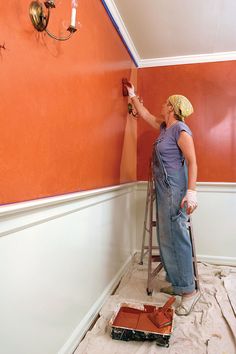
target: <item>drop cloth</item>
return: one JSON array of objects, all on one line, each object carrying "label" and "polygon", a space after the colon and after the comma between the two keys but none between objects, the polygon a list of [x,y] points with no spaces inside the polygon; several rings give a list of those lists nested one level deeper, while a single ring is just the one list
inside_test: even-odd
[{"label": "drop cloth", "polygon": [[[158,353],[173,354],[236,354],[236,318],[235,313],[236,297],[235,293],[236,289],[236,267],[220,266],[212,265],[204,263],[198,263],[198,268],[202,295],[193,312],[188,316],[179,317],[175,315],[174,319],[173,334],[171,335],[169,348],[158,347],[154,342],[126,342],[113,340],[110,336],[109,320],[119,304],[125,302],[152,303],[162,306],[168,299],[170,295],[160,293],[159,288],[168,284],[165,280],[165,276],[164,271],[160,272],[154,281],[154,290],[151,297],[146,295],[147,275],[147,263],[142,266],[138,265],[137,259],[134,259],[133,264],[123,278],[115,294],[109,298],[100,311],[100,317],[91,331],[87,333],[84,339],[80,344],[74,354],[154,354]],[[180,301],[180,297],[177,296],[175,307]]]}]

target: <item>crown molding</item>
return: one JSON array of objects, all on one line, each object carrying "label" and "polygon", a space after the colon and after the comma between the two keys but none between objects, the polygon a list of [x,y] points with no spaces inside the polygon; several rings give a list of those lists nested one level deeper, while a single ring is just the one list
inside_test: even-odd
[{"label": "crown molding", "polygon": [[114,0],[101,0],[113,24],[127,49],[135,64],[138,68],[142,68],[162,66],[168,66],[186,64],[213,62],[236,60],[236,51],[226,52],[221,52],[201,54],[185,55],[181,56],[165,57],[145,59],[141,59],[132,39],[129,33],[115,4]]},{"label": "crown molding", "polygon": [[118,10],[113,0],[102,0],[102,2],[113,24],[116,29],[133,60],[136,66],[140,66],[139,65],[141,59],[133,42],[126,27]]},{"label": "crown molding", "polygon": [[162,66],[180,65],[183,64],[203,63],[210,62],[216,62],[225,61],[236,60],[236,51],[231,51],[233,52],[226,52],[210,53],[206,54],[188,55],[182,56],[166,57],[160,58],[144,59],[140,59],[138,62],[138,66],[141,68],[149,67]]}]

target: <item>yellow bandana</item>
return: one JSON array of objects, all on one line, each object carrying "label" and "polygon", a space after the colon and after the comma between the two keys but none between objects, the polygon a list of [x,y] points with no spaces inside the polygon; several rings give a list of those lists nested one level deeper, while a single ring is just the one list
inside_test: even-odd
[{"label": "yellow bandana", "polygon": [[173,95],[169,97],[168,100],[171,104],[173,107],[175,114],[176,114],[183,120],[194,112],[192,104],[190,102],[185,96],[181,95]]}]

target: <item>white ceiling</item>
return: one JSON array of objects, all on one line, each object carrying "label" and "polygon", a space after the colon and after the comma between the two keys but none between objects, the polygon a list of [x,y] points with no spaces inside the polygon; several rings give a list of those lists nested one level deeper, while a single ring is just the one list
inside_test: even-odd
[{"label": "white ceiling", "polygon": [[147,60],[158,58],[189,56],[203,54],[209,54],[225,52],[236,52],[236,0],[114,0],[108,1],[107,5],[112,2],[115,9],[118,13],[115,19],[119,26],[121,31],[126,32],[125,39],[131,49],[139,60]]}]

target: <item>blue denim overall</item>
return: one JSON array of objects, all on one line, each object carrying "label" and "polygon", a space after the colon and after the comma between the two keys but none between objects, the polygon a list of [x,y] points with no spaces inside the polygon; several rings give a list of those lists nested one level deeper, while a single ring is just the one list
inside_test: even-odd
[{"label": "blue denim overall", "polygon": [[153,171],[155,184],[156,198],[157,222],[157,238],[160,250],[161,260],[167,275],[166,279],[171,283],[175,293],[178,294],[192,292],[195,288],[192,257],[192,247],[190,238],[186,223],[188,219],[186,212],[186,208],[181,209],[180,206],[182,200],[186,193],[187,187],[187,169],[184,162],[180,169],[168,171],[168,175],[163,163],[158,148],[158,140],[154,143],[153,158]]}]

